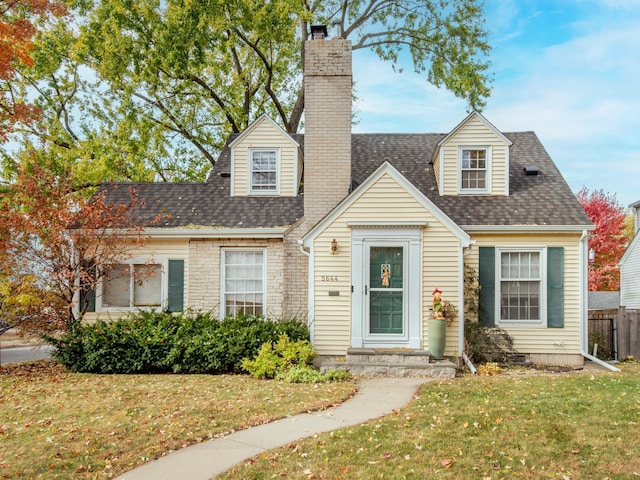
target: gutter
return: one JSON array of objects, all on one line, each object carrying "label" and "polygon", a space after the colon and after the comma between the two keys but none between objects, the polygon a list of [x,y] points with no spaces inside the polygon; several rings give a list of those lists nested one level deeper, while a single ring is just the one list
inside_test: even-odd
[{"label": "gutter", "polygon": [[586,359],[591,361],[613,372],[619,372],[620,369],[592,355],[587,352],[588,338],[588,312],[587,295],[584,294],[588,291],[588,268],[583,267],[588,264],[588,232],[584,229],[580,240],[581,245],[580,252],[580,262],[582,273],[580,277],[580,354]]},{"label": "gutter", "polygon": [[[308,264],[308,297],[307,322],[309,331],[310,341],[314,345],[314,330],[313,326],[314,322],[313,317],[314,313],[313,308],[314,304],[313,300],[314,278],[314,265],[312,261],[311,250],[305,250],[303,239],[298,239],[297,241],[301,252],[309,259]],[[311,249],[313,249],[312,245]]]}]

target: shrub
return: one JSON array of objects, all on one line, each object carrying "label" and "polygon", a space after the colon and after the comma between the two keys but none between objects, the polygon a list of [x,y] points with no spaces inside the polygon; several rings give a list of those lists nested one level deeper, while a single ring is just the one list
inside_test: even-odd
[{"label": "shrub", "polygon": [[291,341],[286,334],[282,334],[276,343],[266,343],[262,345],[257,355],[253,360],[245,358],[242,363],[243,368],[256,378],[261,379],[269,379],[273,378],[292,383],[317,383],[346,380],[350,377],[347,372],[335,370],[323,373],[316,369],[312,365],[313,360],[317,354],[308,340]]},{"label": "shrub", "polygon": [[475,322],[465,322],[465,351],[472,362],[486,362],[491,361],[506,362],[517,352],[513,347],[513,338],[503,329],[497,326],[489,327],[481,325]]},{"label": "shrub", "polygon": [[295,340],[309,339],[307,327],[295,319],[273,321],[258,317],[228,317],[221,321],[212,314],[187,312],[180,315],[157,312],[139,312],[111,322],[98,321],[92,324],[83,324],[59,338],[46,337],[56,350],[51,354],[71,371],[101,373],[151,373],[164,372],[187,373],[240,373],[243,358],[255,356],[263,343],[276,342],[283,333]]}]

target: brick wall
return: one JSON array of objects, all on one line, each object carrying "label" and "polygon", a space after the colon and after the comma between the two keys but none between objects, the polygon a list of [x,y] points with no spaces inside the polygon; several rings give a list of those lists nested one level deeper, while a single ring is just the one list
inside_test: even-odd
[{"label": "brick wall", "polygon": [[352,80],[351,41],[339,38],[328,40],[310,40],[305,43],[305,112],[304,197],[305,217],[309,227],[318,221],[347,195],[350,183],[351,162]]},{"label": "brick wall", "polygon": [[189,303],[188,307],[196,310],[220,312],[221,276],[221,253],[223,248],[248,248],[265,249],[267,261],[266,270],[266,287],[267,293],[266,304],[267,308],[266,315],[271,318],[279,318],[283,311],[283,291],[284,287],[283,266],[283,242],[277,239],[269,240],[212,240],[204,239],[202,240],[191,240],[189,244]]}]

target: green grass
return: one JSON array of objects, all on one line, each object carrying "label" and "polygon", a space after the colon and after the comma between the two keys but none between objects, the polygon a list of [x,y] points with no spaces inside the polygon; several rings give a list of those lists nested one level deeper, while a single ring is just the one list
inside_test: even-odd
[{"label": "green grass", "polygon": [[465,377],[447,381],[426,383],[420,390],[419,397],[404,409],[363,425],[313,437],[264,454],[238,466],[223,477],[236,479],[281,478],[329,479],[350,478],[420,479],[429,478],[464,479],[628,479],[640,477],[640,363],[624,363],[621,373],[575,373],[555,375],[506,375],[491,377]]},{"label": "green grass", "polygon": [[356,385],[348,382],[315,385],[295,384],[254,379],[246,375],[101,375],[68,373],[61,367],[50,362],[34,362],[28,365],[0,367],[0,478],[73,479],[111,478],[170,451],[241,429],[300,412],[325,408],[352,396]]}]

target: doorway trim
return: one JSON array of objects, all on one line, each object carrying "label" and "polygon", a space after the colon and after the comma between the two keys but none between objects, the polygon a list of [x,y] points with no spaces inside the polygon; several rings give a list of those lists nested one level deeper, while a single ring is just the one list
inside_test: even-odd
[{"label": "doorway trim", "polygon": [[[351,341],[351,348],[401,348],[420,349],[422,345],[422,317],[421,313],[422,297],[422,256],[421,252],[422,230],[427,222],[416,222],[385,224],[364,224],[359,223],[350,225],[352,229],[352,268]],[[404,246],[405,282],[404,297],[406,317],[403,321],[403,333],[399,335],[381,335],[368,333],[369,320],[367,316],[368,311],[367,302],[369,302],[368,254],[370,246]]]}]

